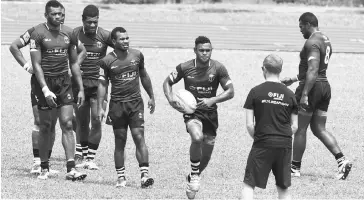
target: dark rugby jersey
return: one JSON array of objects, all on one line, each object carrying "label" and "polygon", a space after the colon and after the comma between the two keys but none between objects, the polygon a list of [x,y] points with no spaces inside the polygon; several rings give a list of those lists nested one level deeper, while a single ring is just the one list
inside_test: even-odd
[{"label": "dark rugby jersey", "polygon": [[[195,97],[198,103],[199,100],[196,98],[208,98],[215,97],[219,84],[224,85],[230,80],[230,78],[225,66],[217,61],[210,59],[209,66],[204,68],[200,67],[196,67],[195,59],[179,64],[174,71],[170,74],[170,78],[173,83],[179,82],[182,78],[184,79],[185,89],[191,92]],[[199,108],[196,110],[203,110],[212,111],[218,109],[216,104],[211,107],[203,109]]]},{"label": "dark rugby jersey", "polygon": [[20,39],[23,45],[25,46],[29,44],[30,42],[30,37],[33,32],[35,29],[34,27],[33,27],[29,29],[21,35],[20,34]]},{"label": "dark rugby jersey", "polygon": [[144,69],[144,58],[143,54],[139,51],[135,49],[129,49],[128,54],[126,58],[122,60],[118,59],[114,52],[109,53],[103,58],[99,60],[98,65],[100,68],[100,76],[105,78],[106,80],[110,80],[111,84],[111,100],[116,101],[124,102],[131,101],[136,99],[141,98],[140,83],[139,82],[140,75],[139,73],[140,69]]},{"label": "dark rugby jersey", "polygon": [[272,147],[291,148],[292,142],[291,113],[298,114],[298,108],[294,93],[281,83],[271,82],[265,82],[251,89],[244,104],[244,108],[254,110],[255,124],[254,145],[261,145],[264,147]]},{"label": "dark rugby jersey", "polygon": [[320,32],[315,32],[317,33],[313,33],[309,39],[307,39],[302,50],[301,49],[300,55],[299,72],[298,79],[300,82],[304,82],[306,77],[306,73],[308,69],[308,56],[310,53],[315,51],[320,53],[320,61],[318,73],[317,81],[327,81],[326,72],[328,65],[332,52],[332,47],[329,38]]},{"label": "dark rugby jersey", "polygon": [[112,47],[113,46],[111,38],[110,32],[100,27],[97,28],[95,35],[86,35],[83,29],[83,25],[74,29],[73,34],[77,36],[80,41],[85,47],[87,52],[87,56],[81,65],[80,68],[82,72],[82,78],[91,79],[99,79],[99,68],[97,64],[98,60],[102,58],[106,55],[107,49],[108,46]]},{"label": "dark rugby jersey", "polygon": [[72,29],[68,27],[61,24],[60,26],[60,30],[53,30],[48,27],[46,23],[42,23],[34,27],[35,30],[32,33],[30,39],[30,47],[31,51],[36,50],[41,51],[41,66],[45,76],[57,76],[62,75],[68,73],[69,65],[69,54],[68,49],[73,45],[78,45],[78,39],[72,33]]}]

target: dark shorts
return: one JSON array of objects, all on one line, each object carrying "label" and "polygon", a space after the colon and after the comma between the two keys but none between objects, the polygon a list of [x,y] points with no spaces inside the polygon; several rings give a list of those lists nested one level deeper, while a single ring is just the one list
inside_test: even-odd
[{"label": "dark shorts", "polygon": [[109,104],[109,110],[106,122],[108,125],[112,125],[114,130],[115,129],[127,129],[128,127],[133,128],[143,128],[144,126],[144,105],[143,100],[144,99],[140,98],[138,99],[126,102],[118,102],[111,100]]},{"label": "dark shorts", "polygon": [[[84,89],[85,101],[89,102],[91,98],[96,99],[97,99],[97,93],[99,82],[99,80],[95,79],[82,79]],[[75,103],[77,103],[77,98],[79,90],[78,86],[75,80],[73,78],[72,80],[72,87],[74,98]]]},{"label": "dark shorts", "polygon": [[197,120],[201,122],[202,124],[203,133],[210,136],[216,136],[217,132],[218,124],[218,114],[216,110],[214,111],[206,112],[208,111],[203,112],[196,110],[196,112],[192,114],[185,114],[183,115],[184,119],[185,124],[186,123],[191,120]]},{"label": "dark shorts", "polygon": [[[45,80],[48,87],[56,96],[56,101],[57,107],[60,107],[64,105],[69,105],[73,104],[74,99],[72,89],[72,85],[70,76],[67,74],[55,77],[45,77]],[[43,110],[48,110],[53,109],[47,105],[46,99],[38,82],[37,80],[34,84],[34,89],[33,91],[35,95],[35,98],[39,100],[37,101],[38,109]]]},{"label": "dark shorts", "polygon": [[291,174],[290,170],[292,149],[290,148],[259,148],[253,146],[251,150],[247,161],[247,165],[245,171],[244,183],[245,183],[253,187],[258,187],[264,189],[266,188],[267,183],[270,172],[272,169],[276,181],[276,185],[283,189],[285,189],[291,186]]},{"label": "dark shorts", "polygon": [[30,92],[31,98],[31,104],[33,108],[35,106],[38,105],[38,100],[34,92],[36,82],[37,82],[36,76],[33,74],[31,77],[31,82],[30,80],[31,86],[31,94]]},{"label": "dark shorts", "polygon": [[[329,82],[325,81],[327,82],[315,82],[315,83],[308,95],[308,100],[309,106],[308,111],[313,112],[316,110],[328,111],[328,109],[331,97],[331,88]],[[304,84],[299,84],[295,92],[296,99],[299,104],[302,95],[303,87],[304,89]]]}]

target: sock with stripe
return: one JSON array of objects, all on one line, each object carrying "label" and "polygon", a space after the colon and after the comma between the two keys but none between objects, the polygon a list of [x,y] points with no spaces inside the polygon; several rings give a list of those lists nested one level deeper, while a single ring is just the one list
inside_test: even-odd
[{"label": "sock with stripe", "polygon": [[116,169],[117,174],[118,178],[121,178],[126,179],[125,176],[125,166],[121,167],[115,167]]},{"label": "sock with stripe", "polygon": [[87,158],[88,152],[88,141],[81,141],[81,145],[83,158]]},{"label": "sock with stripe", "polygon": [[83,154],[83,150],[81,144],[76,144],[76,156],[80,158],[82,158]]},{"label": "sock with stripe", "polygon": [[99,146],[99,144],[88,143],[88,149],[87,160],[94,160],[96,153],[97,150]]},{"label": "sock with stripe", "polygon": [[200,160],[195,160],[197,161],[190,160],[191,162],[191,175],[199,175],[200,171],[199,172],[200,164]]},{"label": "sock with stripe", "polygon": [[148,177],[149,175],[149,163],[143,163],[139,164],[139,165],[141,176],[142,179],[144,176]]}]

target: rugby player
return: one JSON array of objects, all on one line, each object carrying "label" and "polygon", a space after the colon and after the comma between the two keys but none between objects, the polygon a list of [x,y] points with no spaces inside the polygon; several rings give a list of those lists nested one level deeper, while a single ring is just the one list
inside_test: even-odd
[{"label": "rugby player", "polygon": [[265,190],[270,171],[272,171],[275,177],[278,194],[278,199],[290,199],[288,188],[291,184],[291,179],[290,168],[292,149],[292,136],[297,130],[297,122],[298,106],[293,92],[280,82],[279,75],[282,69],[283,61],[279,56],[272,54],[264,58],[262,69],[265,82],[251,89],[246,99],[244,106],[246,110],[246,126],[249,134],[254,140],[253,145],[249,154],[245,171],[243,195],[245,199],[253,199],[255,186]]},{"label": "rugby player", "polygon": [[[25,32],[18,38],[13,41],[9,48],[9,49],[13,56],[20,65],[28,72],[32,74],[31,79],[31,103],[33,112],[34,122],[32,133],[33,160],[33,165],[30,171],[31,174],[38,174],[41,172],[39,152],[38,142],[39,138],[39,116],[37,104],[37,100],[35,97],[33,89],[35,80],[37,81],[35,76],[33,72],[33,69],[31,61],[27,61],[24,57],[20,49],[28,45],[30,41],[30,36],[34,30],[34,26]],[[49,157],[51,157],[52,149],[55,139],[55,129],[51,129],[51,137],[49,153]],[[65,15],[65,10],[66,9],[62,8],[62,15],[60,20],[64,23]],[[73,123],[73,127],[76,128],[76,123],[74,118]],[[50,169],[50,173],[57,173],[57,171]],[[79,55],[82,56],[84,55]]]},{"label": "rugby player", "polygon": [[[99,14],[99,9],[94,5],[89,5],[84,8],[82,18],[83,25],[74,29],[74,33],[85,47],[87,52],[87,56],[80,66],[82,76],[82,80],[85,94],[85,104],[79,108],[75,107],[77,122],[78,126],[77,135],[76,154],[75,158],[76,162],[76,167],[80,167],[92,170],[96,170],[99,168],[94,161],[95,155],[100,143],[102,133],[101,132],[101,123],[97,116],[97,90],[99,82],[99,66],[96,64],[98,60],[106,55],[107,47],[112,47],[110,32],[98,26]],[[74,84],[76,80],[73,80],[73,88],[74,96],[76,96],[78,92],[77,84]],[[107,98],[105,98],[104,109],[105,110],[107,103]],[[89,126],[91,120],[91,130]]]},{"label": "rugby player", "polygon": [[302,34],[306,41],[300,53],[299,74],[292,78],[286,77],[281,81],[288,86],[299,80],[299,84],[295,92],[297,102],[299,102],[300,108],[298,116],[298,130],[294,137],[293,148],[293,158],[291,168],[292,175],[299,177],[300,175],[302,157],[306,147],[306,133],[309,124],[313,133],[326,147],[334,156],[338,165],[338,169],[337,178],[341,180],[346,179],[352,167],[352,163],[344,156],[334,136],[326,130],[327,113],[331,97],[331,88],[326,73],[333,50],[329,38],[320,31],[318,27],[318,20],[313,13],[307,12],[301,15],[299,19],[299,27]]},{"label": "rugby player", "polygon": [[129,37],[127,31],[122,27],[117,27],[112,30],[111,34],[114,50],[99,61],[100,71],[100,83],[98,89],[98,117],[101,122],[105,115],[105,111],[103,107],[104,100],[109,80],[111,84],[111,97],[109,107],[109,112],[107,118],[107,123],[113,127],[115,138],[115,149],[114,156],[116,172],[118,177],[116,187],[126,187],[125,170],[125,158],[124,153],[127,137],[127,129],[129,125],[136,148],[136,157],[139,164],[141,175],[141,187],[146,188],[152,186],[155,181],[149,175],[149,157],[144,135],[144,105],[141,93],[139,79],[143,87],[149,96],[148,107],[152,115],[155,109],[155,100],[151,81],[144,65],[144,55],[138,50],[129,48]]},{"label": "rugby player", "polygon": [[71,71],[79,86],[80,91],[78,95],[78,104],[82,106],[84,99],[84,95],[81,75],[80,74],[79,63],[83,61],[77,57],[74,50],[75,46],[81,46],[86,55],[86,49],[79,43],[77,38],[72,33],[72,29],[63,25],[62,14],[63,5],[59,2],[55,0],[49,0],[45,7],[45,17],[48,21],[35,26],[30,38],[30,53],[34,72],[37,79],[34,83],[34,93],[37,101],[39,116],[39,139],[38,143],[41,162],[41,172],[38,179],[47,179],[49,175],[49,166],[48,155],[50,132],[53,130],[58,116],[62,132],[62,143],[65,151],[67,162],[67,169],[66,180],[82,180],[86,177],[85,173],[78,172],[75,168],[75,163],[74,159],[75,151],[75,140],[72,128],[73,108],[73,96],[70,77],[68,73],[69,69],[69,61],[71,64]]},{"label": "rugby player", "polygon": [[[191,171],[187,176],[187,186],[186,193],[189,199],[193,199],[200,188],[200,174],[206,167],[211,157],[215,142],[217,127],[218,129],[218,121],[217,104],[233,98],[234,94],[234,87],[227,70],[224,65],[217,61],[211,59],[212,47],[210,40],[204,36],[196,37],[194,50],[196,58],[180,64],[176,68],[165,80],[163,84],[164,93],[171,106],[177,110],[181,110],[177,101],[173,98],[172,86],[183,78],[184,79],[185,89],[189,91],[194,95],[198,102],[196,111],[192,114],[184,114],[183,116],[187,131],[191,137],[190,154],[190,159]],[[215,95],[220,84],[224,91],[220,95]]]}]

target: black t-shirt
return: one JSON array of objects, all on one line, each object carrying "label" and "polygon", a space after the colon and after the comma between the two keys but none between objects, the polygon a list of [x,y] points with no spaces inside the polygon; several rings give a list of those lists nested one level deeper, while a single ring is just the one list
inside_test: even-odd
[{"label": "black t-shirt", "polygon": [[292,143],[291,114],[296,113],[297,115],[298,111],[297,103],[293,92],[284,85],[276,82],[265,82],[251,89],[247,97],[244,108],[254,110],[255,124],[254,144],[255,146],[279,148],[292,148]]}]

